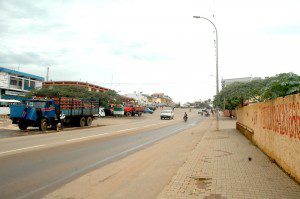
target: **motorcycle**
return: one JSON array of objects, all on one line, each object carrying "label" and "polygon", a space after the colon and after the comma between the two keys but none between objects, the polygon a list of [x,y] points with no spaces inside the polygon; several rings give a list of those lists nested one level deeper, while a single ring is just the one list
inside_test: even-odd
[{"label": "motorcycle", "polygon": [[185,123],[186,122],[187,122],[188,117],[186,115],[183,117]]}]

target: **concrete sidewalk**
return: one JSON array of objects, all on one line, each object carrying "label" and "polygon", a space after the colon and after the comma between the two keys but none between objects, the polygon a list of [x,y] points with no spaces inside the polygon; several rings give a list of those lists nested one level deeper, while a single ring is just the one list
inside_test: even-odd
[{"label": "concrete sidewalk", "polygon": [[178,171],[161,193],[158,198],[215,198],[219,199],[228,198],[300,198],[300,186],[288,176],[260,150],[249,141],[240,133],[235,128],[235,120],[232,119],[222,118],[220,122],[220,131],[216,133],[214,124],[209,128],[202,139],[190,155],[184,165]]}]

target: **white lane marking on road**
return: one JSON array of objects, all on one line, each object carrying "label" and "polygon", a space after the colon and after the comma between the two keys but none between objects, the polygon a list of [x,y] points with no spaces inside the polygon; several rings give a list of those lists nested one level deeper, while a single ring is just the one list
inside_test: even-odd
[{"label": "white lane marking on road", "polygon": [[12,152],[20,151],[29,149],[41,147],[45,146],[47,145],[42,144],[44,145],[39,145],[28,147],[17,149],[7,151],[1,152],[0,153],[0,154],[4,154]]},{"label": "white lane marking on road", "polygon": [[179,131],[187,129],[188,128],[183,127],[179,129],[176,130]]},{"label": "white lane marking on road", "polygon": [[137,127],[126,129],[120,130],[116,132],[122,132],[132,130],[143,128],[153,126],[159,125],[164,123],[166,122],[160,122],[162,123],[148,125],[139,127]]},{"label": "white lane marking on road", "polygon": [[119,124],[113,124],[112,126],[116,127],[115,126],[129,125],[143,123],[148,123],[148,121],[143,121],[141,122],[142,121],[138,122],[127,123]]},{"label": "white lane marking on road", "polygon": [[88,136],[87,136],[76,138],[66,140],[66,142],[69,142],[79,140],[93,137],[102,136],[110,133],[101,133],[103,134],[99,134]]},{"label": "white lane marking on road", "polygon": [[132,130],[138,129],[140,127],[135,127],[133,128],[125,129],[117,131],[115,132],[122,132]]},{"label": "white lane marking on road", "polygon": [[[112,132],[110,133],[105,133],[99,134],[88,136],[87,136],[76,138],[66,140],[66,142],[70,142],[80,140],[89,138],[93,137],[102,136],[104,135],[114,133]],[[162,123],[148,125],[144,126],[131,128],[127,129],[123,129],[123,130],[116,131],[117,133],[124,132],[132,130],[134,130],[147,127],[154,126],[165,123],[166,122],[160,122]]]}]

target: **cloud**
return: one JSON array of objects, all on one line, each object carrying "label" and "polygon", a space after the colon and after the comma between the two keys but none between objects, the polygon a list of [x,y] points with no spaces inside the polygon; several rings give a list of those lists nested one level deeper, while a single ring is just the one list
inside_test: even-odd
[{"label": "cloud", "polygon": [[0,51],[0,64],[5,65],[14,65],[18,64],[27,65],[52,65],[56,64],[56,63],[55,59],[50,59],[48,56],[47,58],[47,53],[28,52],[18,53],[13,52],[9,51],[3,52],[5,51]]},{"label": "cloud", "polygon": [[132,58],[138,60],[144,60],[152,62],[160,61],[169,59],[168,58],[168,56],[162,53],[157,52],[153,52],[150,50],[148,50],[146,45],[141,43],[135,42],[127,44],[126,44],[122,42],[112,42],[109,44],[110,52],[115,56],[124,56]]},{"label": "cloud", "polygon": [[287,35],[300,34],[300,24],[296,24],[298,25],[291,25],[279,26],[263,28],[262,30],[265,34],[278,35]]},{"label": "cloud", "polygon": [[220,77],[226,78],[248,76],[267,76],[286,71],[300,72],[298,54],[300,45],[298,24],[300,24],[299,2],[294,0],[278,1],[273,0],[244,2],[237,0],[218,1],[190,0],[185,1],[175,0],[115,0],[107,1],[89,0],[85,1],[77,0],[60,1],[38,0],[0,0],[0,66],[21,65],[21,69],[39,75],[45,75],[45,66],[50,66],[50,79],[55,80],[77,80],[107,84],[102,86],[110,86],[110,82],[113,75],[113,82],[134,83],[132,84],[113,84],[113,89],[129,92],[137,90],[147,92],[164,92],[174,97],[176,101],[190,101],[202,98],[211,98],[215,92],[215,79],[209,75],[215,74],[215,47],[214,42],[215,36],[212,25],[202,20],[193,19],[192,15],[201,15],[211,19],[217,24],[219,35],[219,61]]},{"label": "cloud", "polygon": [[6,17],[14,19],[34,18],[45,18],[49,16],[48,11],[47,9],[40,6],[42,1],[26,0],[27,1],[21,0],[10,0],[6,1],[0,1],[0,12],[6,16]]},{"label": "cloud", "polygon": [[47,1],[43,1],[25,0],[27,1],[19,0],[10,0],[8,1],[0,1],[0,11],[1,15],[0,20],[0,36],[12,37],[17,35],[24,34],[36,34],[48,32],[63,27],[62,23],[57,19],[55,15],[55,11],[50,12],[50,10],[46,8],[52,4],[47,5]]}]

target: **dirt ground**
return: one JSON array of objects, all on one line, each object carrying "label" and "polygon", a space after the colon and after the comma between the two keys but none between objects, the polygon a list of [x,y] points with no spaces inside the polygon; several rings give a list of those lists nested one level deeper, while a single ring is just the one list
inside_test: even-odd
[{"label": "dirt ground", "polygon": [[59,199],[66,198],[128,198],[132,199],[137,198],[156,198],[162,190],[170,181],[172,177],[183,164],[186,160],[191,151],[195,148],[196,144],[201,140],[205,132],[212,123],[212,119],[206,119],[194,127],[158,142],[155,144],[147,148],[113,163],[107,165],[80,177],[49,194],[44,198],[55,198]]}]

